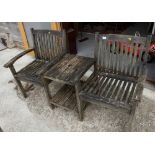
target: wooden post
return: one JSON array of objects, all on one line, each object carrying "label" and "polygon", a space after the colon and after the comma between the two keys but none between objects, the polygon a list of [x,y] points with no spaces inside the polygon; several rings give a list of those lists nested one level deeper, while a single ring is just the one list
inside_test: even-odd
[{"label": "wooden post", "polygon": [[18,26],[21,36],[23,44],[23,46],[25,49],[29,48],[29,46],[26,34],[23,22],[18,22]]},{"label": "wooden post", "polygon": [[81,101],[79,96],[79,92],[81,88],[80,82],[79,82],[75,84],[75,89],[77,102],[78,112],[79,116],[79,120],[82,121],[83,119],[83,112],[82,109],[83,111],[82,106],[82,101]]},{"label": "wooden post", "polygon": [[[29,45],[26,33],[25,28],[23,22],[18,22],[18,26],[21,36],[23,44],[24,49],[28,49],[29,47]],[[29,53],[30,55],[34,57],[34,51],[33,51]]]},{"label": "wooden post", "polygon": [[61,30],[61,27],[60,22],[51,22],[50,25],[51,25],[51,29],[54,30]]}]

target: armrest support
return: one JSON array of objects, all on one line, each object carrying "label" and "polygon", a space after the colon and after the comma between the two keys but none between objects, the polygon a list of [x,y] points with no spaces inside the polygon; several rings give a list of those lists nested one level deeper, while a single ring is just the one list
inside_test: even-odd
[{"label": "armrest support", "polygon": [[30,48],[32,49],[28,49],[22,52],[16,56],[14,57],[8,62],[3,66],[6,68],[7,68],[11,66],[20,58],[26,54],[34,50],[34,48]]}]

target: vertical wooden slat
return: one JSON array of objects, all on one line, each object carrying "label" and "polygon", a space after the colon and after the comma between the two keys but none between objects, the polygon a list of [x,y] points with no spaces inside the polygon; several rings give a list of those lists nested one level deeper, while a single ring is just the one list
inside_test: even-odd
[{"label": "vertical wooden slat", "polygon": [[130,76],[132,76],[131,73],[133,65],[132,63],[133,61],[133,50],[134,50],[131,44],[130,45],[129,47],[130,49],[128,53],[128,67],[127,71],[128,69],[127,74]]},{"label": "vertical wooden slat", "polygon": [[110,53],[111,47],[111,43],[109,42],[106,52],[105,63],[106,61],[106,71],[109,70],[110,65],[109,64],[110,58],[111,60],[110,56],[111,52]]},{"label": "vertical wooden slat", "polygon": [[121,45],[122,45],[120,40],[118,40],[117,51],[118,51],[117,56],[117,74],[120,73],[120,72],[121,67],[120,69],[121,62],[121,58],[120,60],[121,54]]},{"label": "vertical wooden slat", "polygon": [[41,33],[41,41],[43,50],[41,52],[42,56],[44,60],[47,60],[46,50],[45,45],[46,47],[45,43],[46,45],[46,41],[44,37],[44,33]]},{"label": "vertical wooden slat", "polygon": [[114,41],[112,39],[112,42],[110,46],[109,51],[107,53],[108,58],[107,56],[108,65],[108,70],[110,71],[113,67],[113,57],[114,45]]},{"label": "vertical wooden slat", "polygon": [[36,33],[32,34],[34,35],[34,44],[36,52],[37,58],[41,57],[40,56],[40,48],[38,38],[38,34]]},{"label": "vertical wooden slat", "polygon": [[49,35],[49,39],[48,37],[49,43],[50,53],[51,61],[53,57],[54,57],[53,48],[53,43],[52,38],[50,32]]},{"label": "vertical wooden slat", "polygon": [[133,64],[132,68],[131,73],[132,76],[136,76],[137,63],[137,59],[138,49],[139,44],[138,43],[134,45],[136,46],[132,47],[134,48],[133,52],[134,52],[133,60]]},{"label": "vertical wooden slat", "polygon": [[43,40],[44,38],[43,42],[45,42],[44,45],[44,50],[45,48],[44,52],[45,50],[46,59],[44,59],[48,61],[49,59],[48,51],[47,44],[48,40],[46,38],[46,34],[48,33],[44,33],[43,36]]},{"label": "vertical wooden slat", "polygon": [[141,45],[139,48],[140,51],[139,54],[137,62],[138,63],[137,66],[137,76],[140,76],[141,75],[142,65],[142,57],[144,50],[143,52],[144,46],[145,45]]},{"label": "vertical wooden slat", "polygon": [[120,40],[116,41],[116,63],[115,72],[116,74],[119,70],[119,62],[120,64],[119,60],[120,62],[119,57],[119,41]]},{"label": "vertical wooden slat", "polygon": [[106,69],[108,66],[108,59],[109,59],[107,54],[110,50],[110,45],[108,40],[109,39],[105,40],[104,49],[104,55],[103,56],[104,60],[103,64],[104,66],[104,70],[107,71],[107,69]]},{"label": "vertical wooden slat", "polygon": [[47,37],[46,37],[48,32],[43,34],[44,38],[43,36],[45,43],[45,48],[46,56],[46,60],[50,60],[49,59],[48,47],[46,46],[48,46],[48,42]]},{"label": "vertical wooden slat", "polygon": [[121,42],[122,46],[121,44],[120,58],[120,63],[121,61],[120,66],[120,71],[122,75],[123,73],[123,65],[124,61],[123,63],[124,50],[124,42]]},{"label": "vertical wooden slat", "polygon": [[62,49],[63,51],[61,52],[65,53],[66,51],[66,35],[65,30],[62,30],[62,46],[63,44]]},{"label": "vertical wooden slat", "polygon": [[99,44],[98,53],[97,57],[98,55],[97,61],[97,65],[101,67],[102,67],[101,60],[102,62],[102,52],[104,52],[102,49],[102,40],[100,40],[98,44]]},{"label": "vertical wooden slat", "polygon": [[39,51],[40,59],[44,59],[43,58],[42,54],[43,50],[41,39],[41,34],[40,33],[37,34],[38,36],[37,35],[38,39],[38,43],[40,50]]},{"label": "vertical wooden slat", "polygon": [[125,75],[136,77],[138,76],[138,73],[143,74],[139,72],[141,72],[143,67],[145,67],[141,64],[145,64],[141,61],[141,56],[138,56],[139,46],[139,44],[144,45],[144,44],[146,40],[145,38],[141,38],[132,36],[118,35],[99,35],[97,39],[96,35],[96,43],[97,47],[95,47],[96,52],[95,50],[94,56],[97,63],[97,69],[98,67],[100,71],[104,69],[105,72],[110,72],[116,74],[116,73],[120,74]]},{"label": "vertical wooden slat", "polygon": [[43,40],[44,42],[42,33],[39,33],[40,37],[40,41],[41,47],[42,48],[40,52],[42,59],[45,60],[46,59],[45,52],[44,44]]},{"label": "vertical wooden slat", "polygon": [[51,54],[50,50],[51,52],[50,45],[49,36],[50,30],[46,35],[47,42],[47,46],[48,58],[50,60],[52,60]]},{"label": "vertical wooden slat", "polygon": [[56,55],[59,55],[59,40],[57,39],[60,39],[56,36],[55,35],[56,41],[56,45],[55,43],[56,47]]},{"label": "vertical wooden slat", "polygon": [[57,39],[55,35],[53,36],[54,44],[54,49],[55,57],[57,54],[57,40],[55,39]]},{"label": "vertical wooden slat", "polygon": [[113,43],[114,45],[113,46],[112,59],[113,66],[112,67],[112,72],[115,73],[116,73],[116,69],[117,65],[116,67],[117,61],[116,57],[117,51],[116,52],[117,49],[116,48],[117,40],[114,40]]},{"label": "vertical wooden slat", "polygon": [[123,63],[124,69],[124,75],[128,74],[127,73],[128,67],[128,56],[129,48],[129,44],[127,42],[126,44],[124,56],[124,60],[123,58],[124,64]]},{"label": "vertical wooden slat", "polygon": [[53,34],[51,37],[53,45],[52,43],[52,50],[54,57],[56,57],[55,44],[55,36]]},{"label": "vertical wooden slat", "polygon": [[98,67],[98,61],[99,59],[98,58],[100,45],[99,44],[99,33],[97,33],[99,32],[95,33],[95,44],[94,57],[95,60],[94,65],[94,72],[97,72],[98,68],[97,65]]},{"label": "vertical wooden slat", "polygon": [[34,30],[34,39],[33,37],[35,47],[37,52],[37,57],[40,59],[48,61],[53,59],[54,57],[62,55],[66,52],[65,40],[65,31],[60,31],[44,30]]}]

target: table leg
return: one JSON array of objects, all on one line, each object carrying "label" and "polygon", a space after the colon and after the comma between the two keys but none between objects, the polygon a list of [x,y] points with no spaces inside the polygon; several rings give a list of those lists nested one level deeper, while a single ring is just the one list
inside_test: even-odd
[{"label": "table leg", "polygon": [[77,104],[79,116],[80,121],[84,120],[83,119],[83,115],[82,106],[82,101],[80,99],[79,95],[80,87],[81,87],[80,83],[81,82],[77,83],[76,82],[75,87],[76,94]]},{"label": "table leg", "polygon": [[56,107],[54,105],[50,103],[50,99],[52,98],[50,93],[49,86],[48,86],[50,82],[49,81],[48,79],[42,78],[42,80],[45,92],[48,102],[49,106],[53,109]]}]

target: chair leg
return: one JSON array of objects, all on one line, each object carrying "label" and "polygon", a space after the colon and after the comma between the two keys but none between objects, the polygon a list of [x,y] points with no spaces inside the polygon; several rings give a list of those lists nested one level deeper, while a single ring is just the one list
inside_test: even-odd
[{"label": "chair leg", "polygon": [[126,132],[130,132],[132,128],[132,125],[133,119],[135,115],[137,104],[137,102],[134,102],[130,113],[130,117],[128,121],[125,125],[124,130]]},{"label": "chair leg", "polygon": [[129,121],[127,122],[125,127],[125,131],[131,131],[132,126],[132,122],[136,111],[136,108],[141,101],[142,97],[143,87],[144,89],[143,84],[139,83],[137,87],[137,91],[136,89],[137,95],[137,100],[133,99],[132,102],[132,109],[131,109]]},{"label": "chair leg", "polygon": [[15,80],[17,84],[17,85],[19,88],[24,98],[28,97],[27,96],[26,92],[23,87],[21,81],[16,78],[15,79]]},{"label": "chair leg", "polygon": [[27,95],[20,81],[20,80],[15,77],[16,72],[13,66],[10,66],[10,69],[15,80],[17,85],[19,88],[21,92],[25,99],[27,96]]},{"label": "chair leg", "polygon": [[83,114],[82,105],[82,101],[80,99],[79,95],[80,87],[80,83],[76,83],[78,84],[75,84],[75,88],[76,94],[77,104],[79,116],[79,120],[82,121],[83,121]]}]

